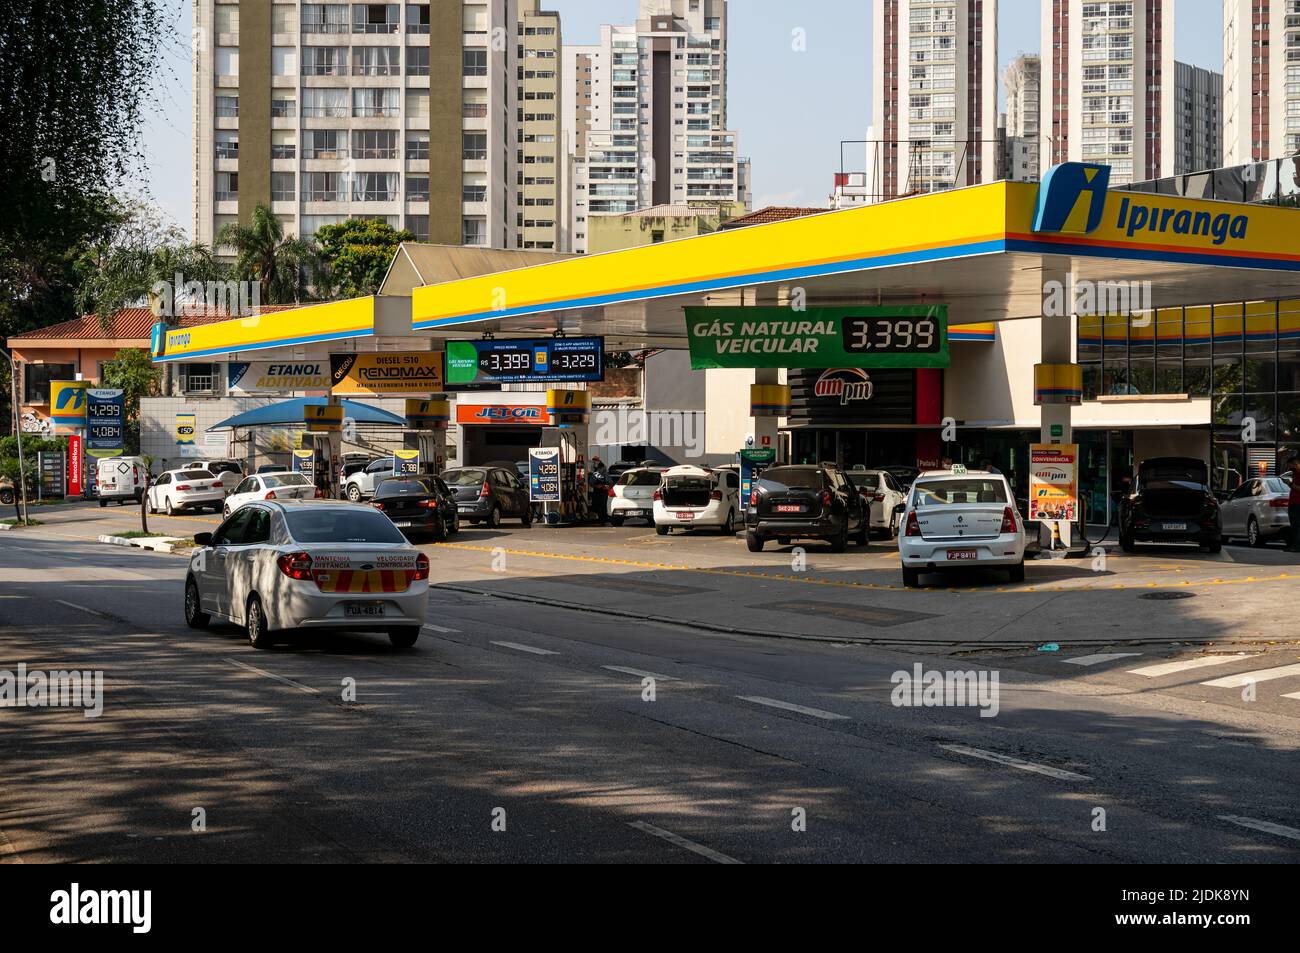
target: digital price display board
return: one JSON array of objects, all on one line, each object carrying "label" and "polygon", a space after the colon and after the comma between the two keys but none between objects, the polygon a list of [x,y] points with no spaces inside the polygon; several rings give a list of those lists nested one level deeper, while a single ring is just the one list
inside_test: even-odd
[{"label": "digital price display board", "polygon": [[943,344],[939,320],[932,316],[917,317],[905,316],[849,316],[842,319],[841,329],[844,350],[851,354],[907,354],[928,355],[940,353]]},{"label": "digital price display board", "polygon": [[548,383],[595,382],[604,380],[604,341],[602,337],[499,340],[448,341],[446,347],[446,382],[448,386],[515,383]]}]

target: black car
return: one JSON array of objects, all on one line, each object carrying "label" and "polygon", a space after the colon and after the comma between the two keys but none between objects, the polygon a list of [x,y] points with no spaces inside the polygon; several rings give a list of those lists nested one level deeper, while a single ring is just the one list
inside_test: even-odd
[{"label": "black car", "polygon": [[1196,543],[1212,553],[1220,552],[1222,546],[1220,505],[1209,484],[1208,466],[1203,460],[1181,457],[1159,457],[1140,462],[1130,495],[1120,500],[1120,547],[1126,552],[1134,552],[1137,543]]},{"label": "black car", "polygon": [[609,484],[613,485],[623,473],[633,469],[643,468],[650,465],[647,461],[636,462],[620,460],[608,466],[606,470]]},{"label": "black car", "polygon": [[746,541],[750,552],[761,552],[767,540],[775,538],[783,546],[797,537],[829,540],[833,552],[842,552],[851,538],[860,546],[867,546],[870,523],[870,505],[846,475],[837,466],[822,465],[784,465],[767,468],[754,483],[745,513]]},{"label": "black car", "polygon": [[388,515],[398,529],[407,537],[425,536],[440,542],[459,531],[459,513],[454,495],[445,482],[432,475],[390,477],[380,482],[370,504]]},{"label": "black car", "polygon": [[503,518],[518,518],[525,527],[532,525],[532,514],[528,489],[511,466],[462,467],[446,470],[440,475],[455,497],[460,519],[476,525],[482,521],[492,528],[500,526]]}]

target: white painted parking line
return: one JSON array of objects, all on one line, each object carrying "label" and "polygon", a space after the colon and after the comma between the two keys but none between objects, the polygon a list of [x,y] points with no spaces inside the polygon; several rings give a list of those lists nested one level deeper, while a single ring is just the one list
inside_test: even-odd
[{"label": "white painted parking line", "polygon": [[766,706],[807,715],[827,720],[849,720],[848,716],[819,709],[807,707],[770,698],[759,696],[735,696],[741,700],[747,701]]},{"label": "white painted parking line", "polygon": [[1200,683],[1210,687],[1225,687],[1230,688],[1243,687],[1249,684],[1287,677],[1300,674],[1300,664],[1289,665],[1239,673],[1225,677]]},{"label": "white painted parking line", "polygon": [[1123,653],[1103,653],[1063,659],[1064,663],[1083,666],[1090,666],[1112,661],[1123,658],[1139,656],[1143,653],[1129,652]]},{"label": "white painted parking line", "polygon": [[670,681],[679,680],[675,677],[628,667],[606,665],[601,667],[611,671],[624,673],[643,678],[651,678],[663,681]]},{"label": "white painted parking line", "polygon": [[317,695],[321,694],[318,690],[289,678],[231,658],[225,658],[224,661],[247,670],[283,683],[305,693]]},{"label": "white painted parking line", "polygon": [[629,826],[667,841],[677,846],[693,852],[720,864],[743,864],[743,862],[674,833],[642,821],[629,822]]},{"label": "white painted parking line", "polygon": [[1300,691],[1295,693],[1291,693],[1285,694],[1282,697],[1290,699],[1295,699],[1300,700]]},{"label": "white painted parking line", "polygon": [[1217,665],[1241,660],[1246,657],[1245,653],[1235,655],[1203,656],[1150,666],[1129,671],[1129,673],[1146,677],[1153,678],[1186,670]]},{"label": "white painted parking line", "polygon": [[540,648],[507,641],[491,641],[491,644],[527,653],[542,655],[557,655],[561,653]]},{"label": "white painted parking line", "polygon": [[1219,819],[1244,827],[1300,841],[1300,829],[1248,817],[1231,815],[1220,815]]},{"label": "white painted parking line", "polygon": [[61,599],[55,599],[54,601],[70,608],[83,612],[102,617],[107,617],[104,613]]},{"label": "white painted parking line", "polygon": [[1086,781],[1093,780],[1088,776],[1063,769],[1038,764],[1000,753],[960,745],[940,744],[940,748],[951,752],[985,760],[1063,780]]},{"label": "white painted parking line", "polygon": [[461,630],[436,625],[430,623],[426,623],[421,627],[437,633],[446,634],[459,634]]}]

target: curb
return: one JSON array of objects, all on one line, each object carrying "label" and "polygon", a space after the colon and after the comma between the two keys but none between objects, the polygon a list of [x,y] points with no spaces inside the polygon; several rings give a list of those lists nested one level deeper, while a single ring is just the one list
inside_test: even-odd
[{"label": "curb", "polygon": [[[456,583],[438,583],[430,589],[441,589],[622,619],[749,637],[844,645],[899,646],[914,648],[926,647],[943,649],[956,648],[968,651],[1010,649],[1036,649],[1044,639],[986,641],[972,642],[960,639],[946,640],[879,637],[861,637],[749,629],[696,620],[688,620],[544,598],[518,593],[488,590]],[[1061,648],[1154,645],[1194,645],[1199,646],[1220,644],[1221,639],[1192,640],[1186,637],[1117,639],[1113,636],[1105,639],[1073,640],[1061,644]],[[1259,643],[1237,641],[1232,644],[1255,645]],[[1271,639],[1264,644],[1273,644],[1277,640]]]},{"label": "curb", "polygon": [[97,541],[106,544],[139,548],[164,553],[172,553],[176,551],[173,544],[181,538],[164,536],[141,538],[127,538],[109,535],[100,535]]}]

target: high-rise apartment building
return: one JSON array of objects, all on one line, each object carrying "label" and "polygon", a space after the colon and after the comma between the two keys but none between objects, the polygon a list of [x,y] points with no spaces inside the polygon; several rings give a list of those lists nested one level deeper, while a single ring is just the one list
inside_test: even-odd
[{"label": "high-rise apartment building", "polygon": [[1174,127],[1174,0],[1041,0],[1041,132],[1044,142],[1043,168],[1065,161],[1092,161],[1111,165],[1111,184],[1121,184],[1173,174],[1176,150]]},{"label": "high-rise apartment building", "polygon": [[519,0],[519,81],[518,98],[519,122],[517,244],[521,249],[568,251],[567,153],[562,130],[564,95],[562,80],[562,34],[559,14],[541,9],[540,0]]},{"label": "high-rise apartment building", "polygon": [[1012,61],[1002,74],[1006,101],[1007,178],[1023,181],[1038,181],[1041,174],[1040,160],[1042,143],[1039,129],[1040,117],[1041,62],[1038,55],[1022,54]]},{"label": "high-rise apartment building", "polygon": [[871,193],[880,198],[939,190],[994,180],[999,177],[997,119],[997,0],[878,0],[873,5],[873,63],[877,65],[873,96],[873,126],[876,142],[870,143]]},{"label": "high-rise apartment building", "polygon": [[519,228],[518,0],[407,0],[403,3],[313,3],[270,0],[194,0],[194,237],[208,243],[227,222],[247,221],[257,203],[267,203],[289,234],[311,236],[320,226],[353,218],[379,218],[434,243],[517,247]]},{"label": "high-rise apartment building", "polygon": [[727,0],[641,0],[638,21],[632,25],[603,25],[599,44],[564,48],[565,76],[573,99],[563,122],[574,156],[572,250],[585,253],[588,218],[592,215],[624,213],[651,206],[696,203],[744,205],[749,195],[749,163],[737,155],[737,135],[727,125]]},{"label": "high-rise apartment building", "polygon": [[1175,61],[1174,137],[1175,141],[1174,175],[1220,168],[1222,163],[1222,93],[1223,77],[1221,73]]},{"label": "high-rise apartment building", "polygon": [[1223,161],[1228,166],[1292,155],[1300,150],[1300,4],[1293,0],[1223,0],[1224,53],[1223,96]]}]

